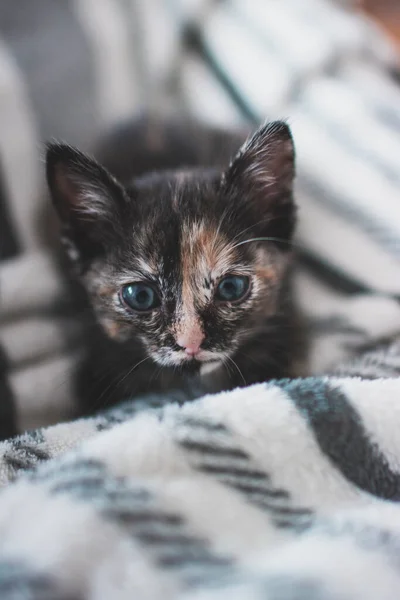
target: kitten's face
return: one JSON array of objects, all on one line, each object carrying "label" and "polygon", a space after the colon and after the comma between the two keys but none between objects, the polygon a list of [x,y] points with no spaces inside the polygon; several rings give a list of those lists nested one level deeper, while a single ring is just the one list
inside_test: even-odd
[{"label": "kitten's face", "polygon": [[[158,173],[139,178],[126,190],[95,162],[67,146],[51,146],[48,155],[48,177],[50,189],[66,229],[70,252],[81,267],[82,278],[100,322],[109,336],[129,348],[130,344],[142,343],[148,357],[161,366],[194,368],[206,363],[226,361],[276,312],[278,293],[289,258],[288,245],[294,222],[294,210],[291,190],[293,175],[293,148],[289,130],[282,123],[262,128],[242,149],[225,173],[205,170]],[[261,237],[279,238],[280,242],[253,240]]]}]

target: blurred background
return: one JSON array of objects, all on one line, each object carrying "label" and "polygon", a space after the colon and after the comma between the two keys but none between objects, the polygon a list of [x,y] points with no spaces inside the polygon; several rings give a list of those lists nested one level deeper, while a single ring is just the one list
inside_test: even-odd
[{"label": "blurred background", "polygon": [[[160,114],[189,115],[206,122],[226,127],[253,126],[265,119],[287,118],[294,131],[298,160],[299,239],[306,248],[302,264],[339,295],[371,290],[400,296],[399,260],[400,218],[396,214],[400,181],[400,89],[399,85],[400,3],[396,0],[0,0],[0,372],[7,372],[9,393],[16,397],[17,413],[26,413],[26,427],[43,423],[43,413],[68,416],[73,392],[66,374],[74,363],[77,340],[73,318],[65,307],[64,289],[48,241],[48,229],[52,227],[43,176],[43,142],[56,137],[89,151],[104,130],[147,109]],[[311,280],[305,276],[306,289],[314,289]]]},{"label": "blurred background", "polygon": [[400,5],[398,0],[361,0],[360,7],[362,9],[373,18],[382,25],[393,38],[396,44],[400,44]]},{"label": "blurred background", "polygon": [[352,13],[365,13],[386,29],[394,40],[400,40],[400,4],[394,0],[335,1],[331,0],[234,1],[198,0],[37,0],[0,0],[0,258],[12,257],[20,249],[39,246],[43,227],[42,216],[34,197],[42,195],[42,183],[37,161],[42,141],[57,137],[88,150],[100,133],[113,124],[143,109],[180,114],[187,112],[203,120],[229,126],[276,117],[292,117],[294,96],[321,72],[326,73],[334,62],[345,57],[349,73],[358,53],[379,54],[390,62],[393,58],[384,38],[366,21],[357,20]]}]

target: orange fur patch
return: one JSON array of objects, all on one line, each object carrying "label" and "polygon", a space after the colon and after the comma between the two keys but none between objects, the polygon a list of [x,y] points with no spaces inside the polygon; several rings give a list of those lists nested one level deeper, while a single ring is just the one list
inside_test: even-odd
[{"label": "orange fur patch", "polygon": [[116,339],[120,336],[121,330],[121,324],[114,320],[105,319],[101,321],[103,326],[110,338],[115,339]]},{"label": "orange fur patch", "polygon": [[206,223],[201,222],[190,226],[184,224],[182,234],[181,254],[182,274],[182,302],[184,311],[193,312],[196,297],[197,303],[205,304],[207,300],[207,291],[204,282],[212,277],[218,277],[228,271],[234,257],[234,251],[231,247],[216,230],[210,228]]},{"label": "orange fur patch", "polygon": [[200,305],[205,307],[211,299],[211,287],[205,283],[211,279],[216,280],[230,270],[235,257],[235,252],[232,247],[216,229],[212,228],[206,222],[198,222],[194,224],[183,223],[182,232],[181,253],[182,275],[182,300],[177,325],[177,335],[189,339],[193,337],[197,339],[200,335],[202,328],[201,322],[196,313],[196,307]]},{"label": "orange fur patch", "polygon": [[113,287],[109,286],[103,286],[99,288],[98,288],[97,292],[100,297],[108,298],[112,296],[114,292],[115,291]]},{"label": "orange fur patch", "polygon": [[266,267],[258,265],[257,265],[255,269],[255,275],[262,279],[267,280],[272,283],[274,283],[277,279],[277,272],[271,267],[266,266]]}]

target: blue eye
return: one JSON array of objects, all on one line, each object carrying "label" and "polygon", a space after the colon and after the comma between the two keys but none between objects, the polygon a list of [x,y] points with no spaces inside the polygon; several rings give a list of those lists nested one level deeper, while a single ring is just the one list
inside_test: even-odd
[{"label": "blue eye", "polygon": [[248,277],[242,276],[231,275],[222,279],[219,283],[215,295],[218,300],[229,302],[237,302],[244,299],[250,287],[250,282]]},{"label": "blue eye", "polygon": [[138,312],[147,312],[159,306],[160,302],[159,297],[155,291],[150,285],[143,283],[132,283],[123,287],[120,294],[123,302],[125,304],[131,309]]}]

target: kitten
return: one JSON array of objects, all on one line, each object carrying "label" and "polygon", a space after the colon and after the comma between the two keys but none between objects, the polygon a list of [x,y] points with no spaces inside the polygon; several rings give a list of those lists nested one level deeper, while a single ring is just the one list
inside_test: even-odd
[{"label": "kitten", "polygon": [[291,375],[294,359],[292,351],[297,333],[290,289],[291,245],[296,211],[293,196],[295,166],[293,141],[288,126],[281,121],[263,125],[240,147],[241,136],[185,124],[154,125],[152,121],[141,120],[122,128],[104,141],[97,155],[102,163],[65,144],[49,144],[47,151],[47,179],[52,199],[61,221],[64,245],[92,309],[93,322],[88,327],[88,355],[81,374],[80,394],[90,410],[140,393],[184,386],[188,380],[195,378],[203,390],[216,391]]}]

